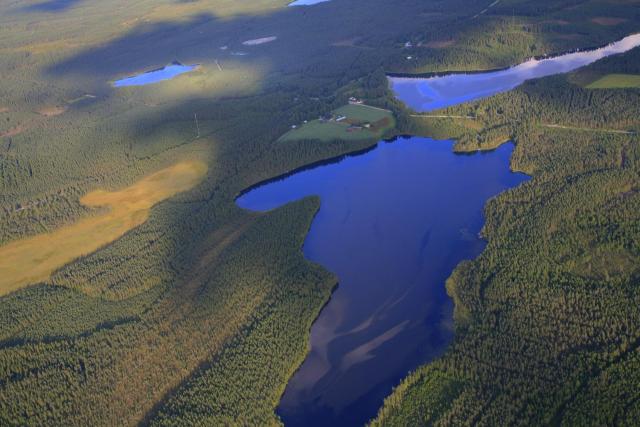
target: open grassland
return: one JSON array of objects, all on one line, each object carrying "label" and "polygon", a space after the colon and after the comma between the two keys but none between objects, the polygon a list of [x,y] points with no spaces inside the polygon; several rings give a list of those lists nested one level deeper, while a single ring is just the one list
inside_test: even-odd
[{"label": "open grassland", "polygon": [[[414,132],[448,131],[458,138],[459,150],[492,149],[497,135],[508,135],[517,143],[511,161],[512,168],[532,175],[532,180],[489,201],[485,209],[486,222],[482,233],[489,243],[478,259],[461,263],[447,281],[447,290],[455,302],[456,339],[443,358],[414,372],[391,394],[372,426],[437,425],[636,425],[640,411],[640,320],[638,279],[640,275],[640,144],[638,135],[621,131],[640,127],[640,93],[636,90],[591,90],[574,83],[592,75],[640,71],[640,48],[618,56],[610,57],[569,75],[560,75],[529,82],[511,92],[437,112],[442,115],[477,117],[474,130],[462,120],[442,119],[439,128],[416,117]],[[562,127],[546,127],[543,123],[554,123]]]},{"label": "open grassland", "polygon": [[526,0],[503,0],[496,2],[481,15],[468,20],[461,20],[447,28],[440,28],[414,33],[410,39],[411,45],[398,52],[388,68],[392,71],[414,74],[452,70],[477,70],[501,68],[520,63],[531,57],[554,54],[570,51],[582,46],[596,47],[604,44],[599,41],[603,36],[618,39],[637,31],[637,21],[640,16],[640,4],[635,0],[616,1],[594,0],[558,1],[539,4]]},{"label": "open grassland", "polygon": [[592,89],[611,89],[634,88],[640,88],[640,75],[616,74],[609,74],[595,81],[587,86],[587,88]]},{"label": "open grassland", "polygon": [[10,293],[30,284],[46,281],[55,270],[79,257],[84,256],[119,238],[127,232],[145,222],[149,215],[149,210],[156,204],[178,193],[191,189],[202,180],[207,170],[205,163],[194,161],[179,163],[148,176],[131,186],[122,190],[112,192],[97,190],[86,195],[79,201],[85,206],[94,208],[103,207],[108,210],[51,232],[12,242],[0,248],[0,295]]},{"label": "open grassland", "polygon": [[[299,128],[293,129],[282,136],[281,140],[318,140],[322,141],[343,140],[347,141],[379,139],[395,126],[395,120],[391,111],[365,105],[354,105],[348,104],[331,112],[332,120],[314,120],[301,124]],[[342,116],[347,117],[340,122],[335,119]],[[370,127],[363,127],[366,123]]]}]

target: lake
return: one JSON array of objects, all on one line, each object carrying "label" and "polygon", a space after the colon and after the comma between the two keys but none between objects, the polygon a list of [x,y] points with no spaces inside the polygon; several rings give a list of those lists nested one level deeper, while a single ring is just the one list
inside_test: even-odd
[{"label": "lake", "polygon": [[195,70],[198,66],[197,64],[193,65],[183,65],[179,63],[172,63],[159,69],[154,70],[117,80],[113,84],[114,87],[118,87],[139,86],[152,84],[171,79],[179,75]]},{"label": "lake", "polygon": [[417,111],[427,111],[450,106],[486,97],[515,88],[527,80],[572,71],[610,55],[622,53],[640,45],[640,34],[635,34],[599,49],[569,53],[551,58],[537,59],[531,59],[519,65],[503,70],[478,73],[461,73],[425,78],[401,77],[389,77],[392,87],[398,98]]},{"label": "lake", "polygon": [[487,199],[526,180],[527,176],[509,171],[509,159],[514,146],[506,144],[491,152],[468,155],[453,154],[453,141],[439,141],[426,138],[412,137],[380,143],[371,151],[298,172],[255,188],[237,199],[238,206],[255,211],[267,211],[310,195],[318,195],[321,200],[321,206],[304,244],[305,257],[324,266],[339,277],[339,286],[311,329],[311,351],[302,366],[289,382],[277,412],[287,426],[322,426],[361,425],[375,415],[383,400],[408,372],[440,355],[452,339],[452,303],[445,290],[445,281],[459,261],[476,257],[486,245],[478,236],[483,223],[482,211]]}]

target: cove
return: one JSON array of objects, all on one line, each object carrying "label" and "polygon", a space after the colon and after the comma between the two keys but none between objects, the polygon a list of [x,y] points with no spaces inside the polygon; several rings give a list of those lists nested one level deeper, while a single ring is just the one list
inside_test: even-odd
[{"label": "cove", "polygon": [[304,6],[313,5],[324,2],[331,1],[329,0],[296,0],[291,2],[288,6]]},{"label": "cove", "polygon": [[256,211],[267,211],[310,195],[320,196],[321,207],[312,224],[303,249],[306,258],[320,264],[338,276],[339,285],[311,329],[310,354],[288,384],[277,411],[286,426],[361,426],[375,415],[383,400],[408,372],[442,354],[452,338],[452,303],[445,290],[445,281],[460,260],[475,258],[483,249],[486,243],[477,236],[483,224],[483,207],[489,198],[528,179],[526,175],[511,172],[508,166],[513,144],[506,144],[491,152],[463,155],[453,153],[453,142],[416,137],[403,137],[393,141],[380,142],[374,149],[294,173],[251,189],[236,200],[240,207]]},{"label": "cove", "polygon": [[502,70],[477,73],[455,73],[442,76],[425,77],[389,77],[390,83],[397,97],[416,111],[427,111],[459,104],[465,102],[475,100],[513,89],[528,80],[572,71],[608,56],[625,52],[640,45],[640,34],[635,34],[601,48],[592,50],[574,52],[549,58],[531,59],[519,65]]},{"label": "cove", "polygon": [[117,80],[112,84],[115,87],[142,86],[152,84],[171,79],[179,75],[192,71],[197,68],[198,64],[192,65],[183,65],[176,61],[164,67],[132,76]]}]

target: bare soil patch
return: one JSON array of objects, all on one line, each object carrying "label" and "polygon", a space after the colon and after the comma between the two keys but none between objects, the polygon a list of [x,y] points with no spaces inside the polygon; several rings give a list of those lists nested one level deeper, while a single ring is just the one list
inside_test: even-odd
[{"label": "bare soil patch", "polygon": [[614,26],[627,21],[628,20],[623,18],[605,17],[597,17],[590,20],[594,23],[605,26]]}]

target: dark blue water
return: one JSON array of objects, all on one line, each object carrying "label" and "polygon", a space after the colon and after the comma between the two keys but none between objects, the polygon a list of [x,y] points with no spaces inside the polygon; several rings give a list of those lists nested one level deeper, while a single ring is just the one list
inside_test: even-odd
[{"label": "dark blue water", "polygon": [[237,201],[238,205],[251,210],[266,211],[310,195],[321,196],[321,208],[313,223],[304,246],[304,255],[339,276],[339,286],[313,327],[311,333],[311,353],[289,383],[277,412],[287,426],[346,426],[361,425],[375,415],[383,400],[408,372],[440,355],[452,338],[452,303],[445,290],[445,281],[459,261],[476,257],[486,245],[478,236],[483,223],[482,211],[487,199],[526,180],[526,175],[509,172],[509,160],[513,146],[507,143],[493,152],[464,155],[453,154],[453,142],[414,137],[400,139],[392,143],[382,142],[372,151],[297,173],[284,179],[261,186],[241,196]]},{"label": "dark blue water", "polygon": [[184,65],[177,63],[173,63],[162,68],[118,80],[113,83],[114,88],[115,87],[142,86],[152,84],[171,79],[179,75],[192,71],[197,68],[197,65]]},{"label": "dark blue water", "polygon": [[521,64],[504,70],[481,73],[465,74],[452,74],[443,76],[426,78],[416,78],[394,77],[390,78],[391,85],[398,98],[417,111],[428,111],[486,97],[515,88],[527,80],[572,71],[610,55],[622,53],[640,45],[640,34],[635,34],[599,49],[571,53],[551,58],[539,59],[532,59]]}]

